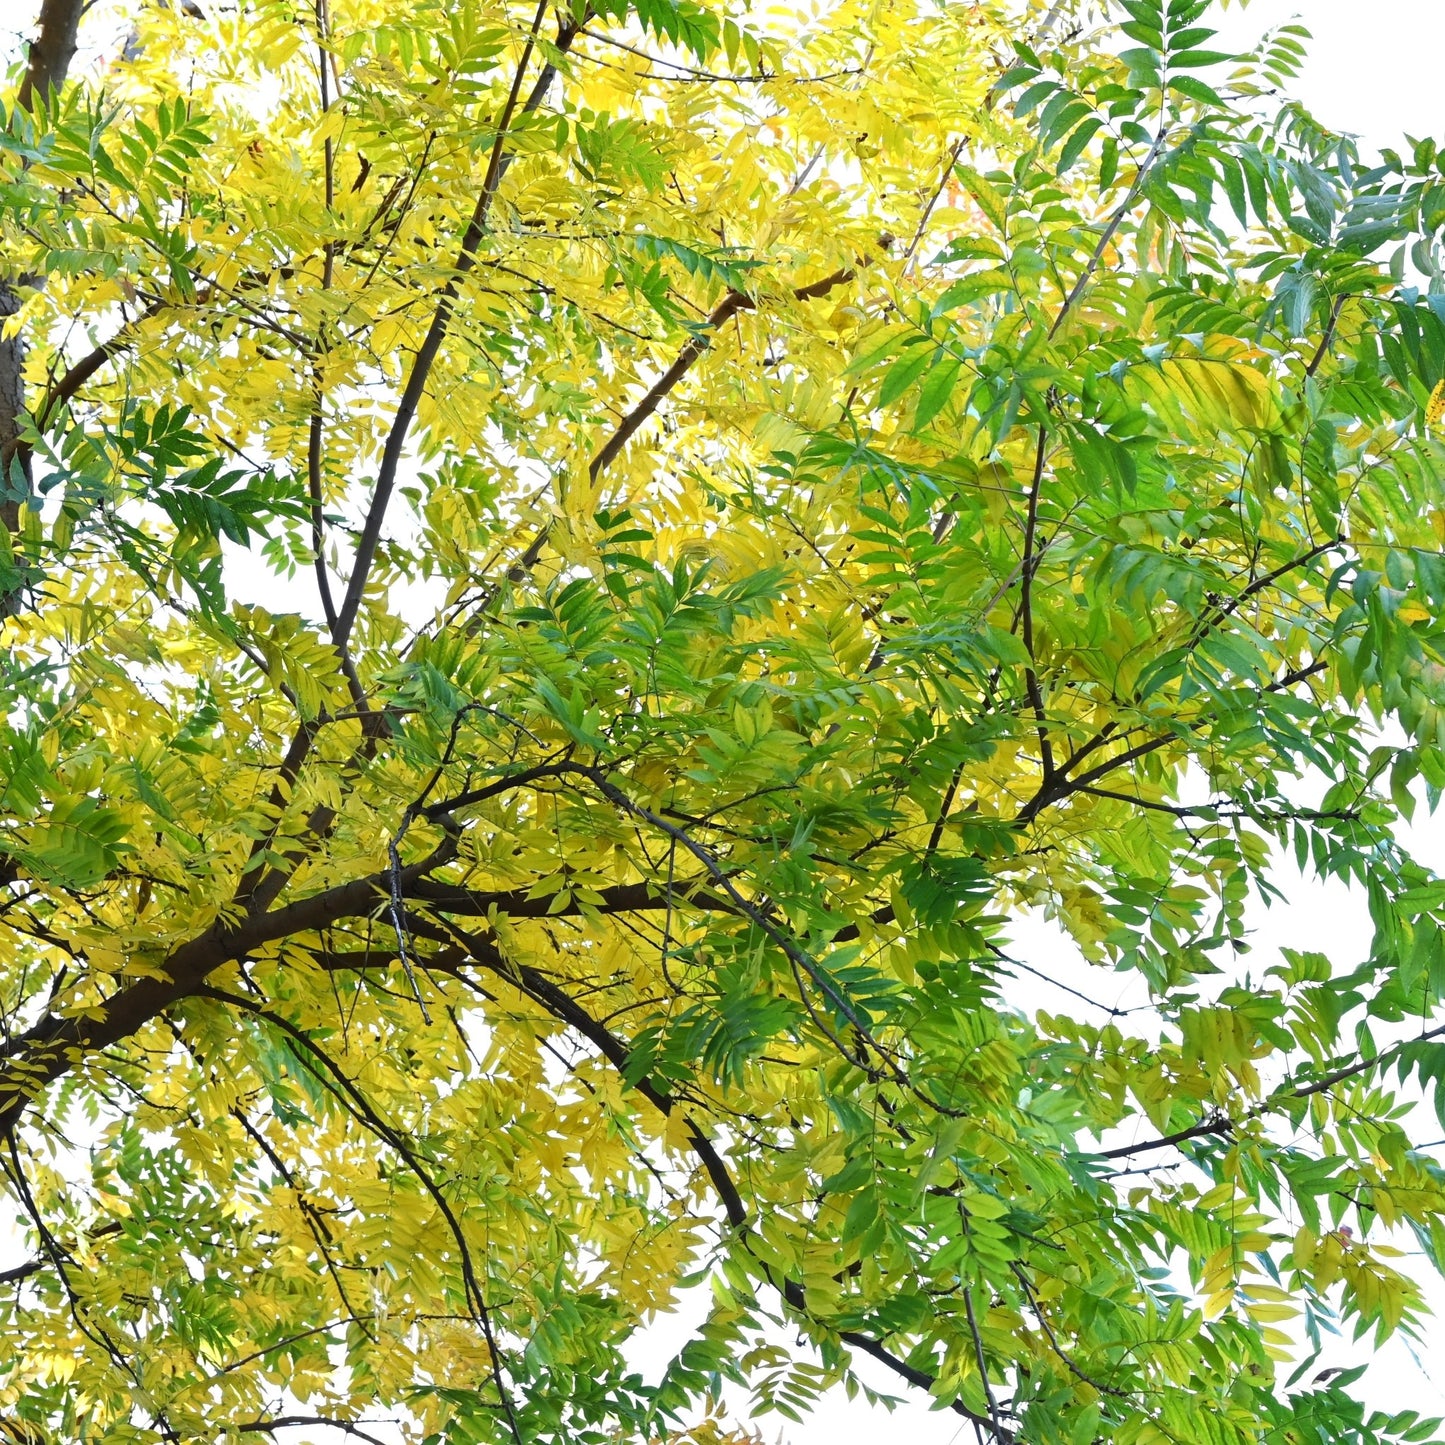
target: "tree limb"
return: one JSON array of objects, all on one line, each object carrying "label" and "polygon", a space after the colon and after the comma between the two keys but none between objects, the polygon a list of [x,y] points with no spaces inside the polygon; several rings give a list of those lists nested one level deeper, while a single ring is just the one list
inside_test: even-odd
[{"label": "tree limb", "polygon": [[76,50],[79,20],[87,7],[86,0],[42,0],[36,37],[29,46],[28,65],[15,101],[18,108],[29,110],[46,101],[63,85]]},{"label": "tree limb", "polygon": [[[385,441],[376,483],[358,544],[351,577],[338,613],[333,639],[338,647],[345,647],[358,614],[410,428],[450,324],[463,279],[473,270],[481,241],[487,230],[491,206],[507,169],[506,146],[527,70],[549,0],[540,0],[500,118],[483,182],[453,265],[453,274],[440,292],[431,323],[415,355],[398,407]],[[548,61],[520,111],[528,115],[542,102],[556,69]],[[569,21],[559,33],[555,49],[564,54],[579,31]]]}]

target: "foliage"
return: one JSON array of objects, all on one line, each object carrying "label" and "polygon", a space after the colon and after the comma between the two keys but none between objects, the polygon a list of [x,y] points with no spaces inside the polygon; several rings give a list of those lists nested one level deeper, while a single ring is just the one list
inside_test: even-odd
[{"label": "foliage", "polygon": [[[675,0],[519,11],[493,0],[146,6],[120,60],[11,114],[3,134],[4,264],[26,287],[28,433],[10,468],[0,830],[3,1166],[34,1256],[0,1276],[0,1403],[25,1439],[146,1442],[396,1427],[425,1442],[724,1438],[700,1413],[727,1383],[791,1418],[866,1355],[997,1441],[1050,1445],[1422,1440],[1434,1423],[1370,1413],[1312,1363],[1325,1331],[1417,1331],[1419,1286],[1398,1249],[1445,1253],[1445,1179],[1403,1105],[1425,1088],[1445,1118],[1445,885],[1405,853],[1397,825],[1445,789],[1445,499],[1426,407],[1445,374],[1444,167],[1430,142],[1374,166],[1273,93],[1299,57],[1291,30],[1242,59],[1214,51],[1204,0],[1125,0],[1124,41],[1085,5],[856,4],[782,13]],[[1246,912],[1279,856],[1365,893],[1376,935],[1368,959],[1249,955]],[[1042,907],[1096,964],[1145,981],[1149,1013],[1027,1008],[1010,930]],[[629,1338],[692,1288],[709,1306],[659,1381],[635,1371]],[[241,600],[264,559],[268,606]]]}]

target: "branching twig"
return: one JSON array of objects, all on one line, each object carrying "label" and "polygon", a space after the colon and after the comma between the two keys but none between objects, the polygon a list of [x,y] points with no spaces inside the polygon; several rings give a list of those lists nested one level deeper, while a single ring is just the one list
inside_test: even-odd
[{"label": "branching twig", "polygon": [[1053,338],[1079,299],[1098,268],[1109,245],[1140,194],[1147,176],[1161,152],[1169,133],[1168,127],[1162,125],[1123,200],[1112,215],[1087,262],[1085,268],[1066,297],[1049,330],[1049,339]]}]

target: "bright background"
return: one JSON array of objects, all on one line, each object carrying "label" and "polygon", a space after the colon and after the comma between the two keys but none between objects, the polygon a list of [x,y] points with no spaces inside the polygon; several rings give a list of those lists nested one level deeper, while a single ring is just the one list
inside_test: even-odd
[{"label": "bright background", "polygon": [[[1307,64],[1290,89],[1327,125],[1359,135],[1366,148],[1399,147],[1402,136],[1445,138],[1445,90],[1439,78],[1445,49],[1445,0],[1251,0],[1220,0],[1213,15],[1226,49],[1249,49],[1267,28],[1299,18],[1313,33]],[[1249,965],[1256,974],[1274,962],[1280,945],[1327,951],[1342,970],[1355,966],[1368,950],[1370,928],[1362,899],[1341,888],[1326,888],[1283,867],[1276,878],[1290,902],[1256,914]],[[863,1445],[906,1439],[907,1445],[951,1445],[972,1440],[972,1432],[950,1413],[932,1412],[916,1398],[902,1402],[892,1415],[834,1392],[802,1426],[768,1416],[754,1423],[765,1441],[802,1445]],[[1426,1287],[1440,1318],[1415,1345],[1397,1337],[1387,1345],[1360,1386],[1371,1404],[1393,1410],[1412,1408],[1429,1415],[1445,1415],[1445,1285],[1433,1277]],[[1086,966],[1053,925],[1032,917],[1013,928],[1011,953],[1047,979],[1078,988],[1108,1005],[1127,1006],[1140,1001],[1127,980]],[[649,1373],[659,1369],[681,1342],[687,1323],[705,1304],[700,1299],[657,1321],[638,1344],[638,1365]],[[0,55],[14,55],[38,7],[38,0],[0,0]],[[1418,857],[1445,873],[1445,815],[1433,820],[1421,814],[1409,839]],[[1065,998],[1047,982],[1023,976],[1015,996],[1020,1006],[1061,1009]],[[1358,1364],[1367,1357],[1370,1346],[1343,1340],[1327,1351],[1320,1367]],[[24,1246],[0,1223],[0,1269],[23,1256]],[[891,1392],[894,1378],[865,1360],[861,1374],[879,1389]],[[1434,1273],[1419,1254],[1403,1263],[1423,1280]],[[1445,1162],[1445,1146],[1433,1151]]]}]

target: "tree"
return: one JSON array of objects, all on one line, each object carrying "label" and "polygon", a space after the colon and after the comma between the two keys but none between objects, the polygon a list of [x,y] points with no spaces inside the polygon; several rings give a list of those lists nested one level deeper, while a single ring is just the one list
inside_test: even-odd
[{"label": "tree", "polygon": [[[381,1418],[428,1442],[646,1439],[689,1428],[725,1381],[792,1416],[866,1355],[997,1443],[1427,1440],[1433,1423],[1372,1413],[1310,1364],[1325,1329],[1416,1330],[1420,1291],[1394,1250],[1445,1251],[1445,1178],[1399,1105],[1428,1083],[1445,1114],[1445,885],[1406,854],[1397,823],[1445,787],[1439,407],[1445,373],[1441,168],[1430,142],[1374,166],[1277,95],[1300,53],[1290,28],[1245,58],[1212,51],[1204,0],[1127,0],[1118,30],[1085,5],[858,5],[763,16],[695,0],[594,0],[583,8],[266,0],[237,8],[149,6],[103,80],[27,88],[3,128],[5,273],[27,284],[6,568],[0,1103],[6,1188],[34,1253],[0,1278],[0,1407],[27,1441],[373,1437]],[[1366,891],[1376,936],[1369,959],[1249,956],[1244,911],[1279,856]],[[1143,978],[1155,1007],[1127,1021],[1078,997],[1077,1017],[1020,1008],[1011,921],[1044,907],[1097,965]],[[628,1336],[689,1286],[710,1288],[711,1310],[658,1383],[628,1364]],[[302,611],[238,602],[247,557],[314,586]]]}]

